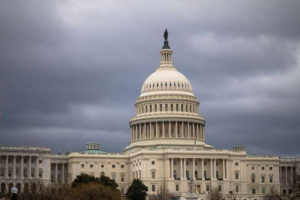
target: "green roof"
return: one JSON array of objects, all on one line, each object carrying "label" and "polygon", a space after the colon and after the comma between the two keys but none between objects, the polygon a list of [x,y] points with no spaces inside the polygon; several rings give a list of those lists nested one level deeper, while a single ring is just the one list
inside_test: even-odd
[{"label": "green roof", "polygon": [[101,150],[86,150],[84,151],[82,152],[85,153],[100,153],[104,154],[109,153]]}]

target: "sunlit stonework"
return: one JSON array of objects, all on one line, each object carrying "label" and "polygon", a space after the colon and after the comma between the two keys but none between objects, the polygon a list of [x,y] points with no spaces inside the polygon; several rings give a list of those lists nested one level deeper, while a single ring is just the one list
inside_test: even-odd
[{"label": "sunlit stonework", "polygon": [[214,187],[218,188],[222,193],[234,195],[239,199],[247,200],[254,199],[262,199],[273,187],[278,193],[285,194],[289,193],[296,181],[294,177],[300,172],[300,159],[287,159],[269,156],[255,156],[247,153],[246,148],[241,146],[234,147],[230,150],[216,149],[205,142],[205,119],[199,115],[199,109],[200,103],[194,94],[189,80],[172,64],[172,51],[166,39],[160,52],[161,62],[154,73],[147,78],[142,87],[140,95],[135,103],[136,115],[129,121],[131,138],[130,144],[125,148],[123,153],[109,153],[100,150],[100,143],[87,143],[87,150],[83,152],[71,152],[67,154],[52,155],[50,149],[35,147],[22,147],[0,146],[1,163],[0,161],[1,174],[0,185],[3,192],[14,184],[21,190],[34,190],[37,182],[59,186],[63,183],[71,183],[80,173],[86,173],[98,177],[103,174],[110,177],[116,181],[121,191],[125,193],[133,179],[139,178],[149,187],[149,194],[155,194],[162,184],[166,184],[168,189],[173,196],[184,199],[189,195],[188,180],[193,178],[194,182],[193,193],[199,199],[205,199],[207,191]]}]

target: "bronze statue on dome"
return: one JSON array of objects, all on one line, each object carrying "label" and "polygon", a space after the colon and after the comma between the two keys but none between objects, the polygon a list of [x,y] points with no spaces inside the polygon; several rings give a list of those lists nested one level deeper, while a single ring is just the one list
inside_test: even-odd
[{"label": "bronze statue on dome", "polygon": [[164,36],[165,41],[168,41],[168,31],[169,30],[165,29]]}]

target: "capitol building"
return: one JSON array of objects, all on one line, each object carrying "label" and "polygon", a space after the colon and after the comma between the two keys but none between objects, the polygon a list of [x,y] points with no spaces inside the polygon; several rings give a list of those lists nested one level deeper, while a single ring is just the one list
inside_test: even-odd
[{"label": "capitol building", "polygon": [[208,191],[215,187],[225,195],[235,195],[235,199],[246,200],[260,200],[273,189],[280,195],[289,195],[297,181],[295,177],[300,174],[300,158],[281,158],[277,156],[258,156],[247,153],[246,147],[236,146],[231,149],[218,149],[206,143],[205,135],[206,121],[203,116],[199,116],[200,102],[194,94],[192,86],[188,79],[178,71],[180,67],[174,67],[172,60],[173,52],[166,37],[160,53],[160,64],[152,74],[147,78],[142,86],[140,95],[135,102],[136,115],[129,120],[130,130],[130,145],[125,147],[122,153],[109,153],[101,150],[99,143],[88,143],[85,152],[70,152],[66,154],[52,154],[51,149],[42,147],[0,146],[0,189],[3,193],[15,184],[21,191],[37,189],[37,183],[50,184],[57,188],[64,183],[71,183],[79,175],[84,173],[98,177],[102,175],[108,176],[116,181],[122,193],[126,192],[133,179],[141,179],[148,188],[148,194],[156,194],[163,184],[171,194],[179,199],[185,199],[189,192],[188,180],[193,179],[195,194],[199,200],[204,200]]}]

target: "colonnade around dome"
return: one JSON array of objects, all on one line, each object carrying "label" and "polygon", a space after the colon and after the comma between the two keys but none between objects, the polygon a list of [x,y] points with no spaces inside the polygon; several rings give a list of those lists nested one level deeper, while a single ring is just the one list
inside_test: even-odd
[{"label": "colonnade around dome", "polygon": [[176,138],[179,139],[193,139],[205,141],[205,125],[202,123],[191,122],[185,121],[159,121],[157,122],[146,122],[142,123],[136,122],[137,123],[131,125],[130,130],[131,128],[131,142],[139,140],[152,139]]}]

